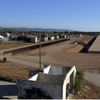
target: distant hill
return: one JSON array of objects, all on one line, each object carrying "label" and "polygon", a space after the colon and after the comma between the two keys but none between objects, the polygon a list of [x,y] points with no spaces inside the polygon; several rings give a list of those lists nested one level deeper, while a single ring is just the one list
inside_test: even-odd
[{"label": "distant hill", "polygon": [[0,27],[0,31],[40,31],[51,32],[55,32],[53,31],[58,32],[63,32],[67,31],[70,32],[74,30],[64,29],[49,29],[37,28],[6,28]]}]

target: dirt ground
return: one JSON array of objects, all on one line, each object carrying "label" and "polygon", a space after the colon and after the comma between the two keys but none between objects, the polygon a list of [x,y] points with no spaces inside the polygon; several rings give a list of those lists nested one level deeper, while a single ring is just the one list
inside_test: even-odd
[{"label": "dirt ground", "polygon": [[11,62],[8,61],[4,63],[3,60],[0,60],[0,75],[9,76],[15,79],[19,78],[20,79],[28,79],[29,77],[29,70],[31,69],[35,69],[37,68],[32,68],[32,67],[19,64]]},{"label": "dirt ground", "polygon": [[[87,43],[92,37],[81,37],[83,38],[72,37],[71,40],[59,43],[45,47],[42,48],[42,64],[50,65],[71,66],[77,66],[75,67],[79,70],[83,70],[85,72],[100,73],[100,54],[95,54],[83,53],[79,53],[77,52],[83,48],[78,48],[79,44],[71,44],[72,42],[77,41],[82,41]],[[9,62],[3,63],[1,59],[0,64],[0,74],[7,75],[8,75],[16,79],[17,78],[28,79],[29,73],[29,69],[34,69],[33,67],[27,66],[12,62]],[[39,49],[34,49],[36,50],[30,50],[32,51],[25,52],[11,56],[11,58],[18,59],[25,61],[37,63],[39,63]],[[79,93],[81,93],[81,97],[80,95],[75,95],[74,98],[80,98],[87,99],[91,98],[92,99],[96,98],[100,98],[99,92],[100,94],[100,88],[86,81],[83,81],[83,86],[87,85],[92,89],[87,91],[89,92],[85,92],[83,91]],[[80,46],[82,47],[81,44]],[[69,50],[70,52],[67,51]],[[73,51],[75,52],[72,52]]]},{"label": "dirt ground", "polygon": [[[81,87],[86,89],[86,91],[84,91],[81,89],[78,94],[75,94],[73,98],[74,99],[100,99],[100,88],[97,86],[85,80],[82,82],[82,86]],[[87,86],[91,89],[87,89],[86,87]]]},{"label": "dirt ground", "polygon": [[[90,41],[91,37],[84,37],[80,38],[74,37],[69,41],[63,42],[52,45],[45,47],[42,48],[42,64],[47,64],[47,65],[49,64],[54,65],[69,66],[75,66],[78,68],[76,69],[81,69],[85,71],[92,72],[100,73],[100,55],[98,54],[81,53],[75,52],[67,52],[67,50],[76,48],[78,45],[79,47],[79,44],[75,45],[77,44],[72,44],[70,43],[76,40],[78,40],[79,42],[79,40],[87,42],[89,38]],[[12,58],[20,59],[26,61],[37,63],[39,63],[39,49],[35,49],[35,50],[30,51],[19,54],[12,56]]]}]

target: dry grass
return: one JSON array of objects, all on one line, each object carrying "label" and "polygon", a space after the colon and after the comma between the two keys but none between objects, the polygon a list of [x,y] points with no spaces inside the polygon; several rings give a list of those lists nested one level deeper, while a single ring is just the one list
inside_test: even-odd
[{"label": "dry grass", "polygon": [[86,89],[88,90],[85,92],[82,90],[80,90],[79,94],[73,96],[75,97],[72,99],[100,99],[100,88],[93,84],[85,80],[82,82],[82,88],[85,88],[85,86],[89,86],[90,90]]},{"label": "dry grass", "polygon": [[0,74],[5,76],[9,76],[15,79],[17,78],[24,79],[28,79],[29,77],[29,70],[32,69],[36,69],[28,66],[27,66],[15,63],[7,61],[8,62],[3,63],[1,59],[0,61]]}]

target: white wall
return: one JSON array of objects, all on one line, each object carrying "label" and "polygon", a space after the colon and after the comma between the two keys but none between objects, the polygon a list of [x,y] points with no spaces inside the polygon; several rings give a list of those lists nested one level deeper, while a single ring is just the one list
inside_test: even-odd
[{"label": "white wall", "polygon": [[66,87],[69,82],[70,85],[70,77],[73,72],[74,72],[74,74],[72,78],[73,78],[73,83],[75,81],[76,69],[74,65],[66,75],[66,77],[63,84],[63,99],[66,99]]},{"label": "white wall", "polygon": [[44,40],[45,42],[48,41],[48,37],[44,37]]},{"label": "white wall", "polygon": [[54,36],[53,36],[49,39],[54,40]]},{"label": "white wall", "polygon": [[33,37],[35,38],[31,38],[31,42],[36,43],[37,43],[37,37]]}]

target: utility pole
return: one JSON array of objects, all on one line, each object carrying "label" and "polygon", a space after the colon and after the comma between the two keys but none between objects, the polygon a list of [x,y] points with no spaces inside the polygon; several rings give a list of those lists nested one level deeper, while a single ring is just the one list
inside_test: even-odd
[{"label": "utility pole", "polygon": [[40,47],[39,48],[39,67],[41,71],[41,32],[39,38],[40,38],[39,43]]}]

